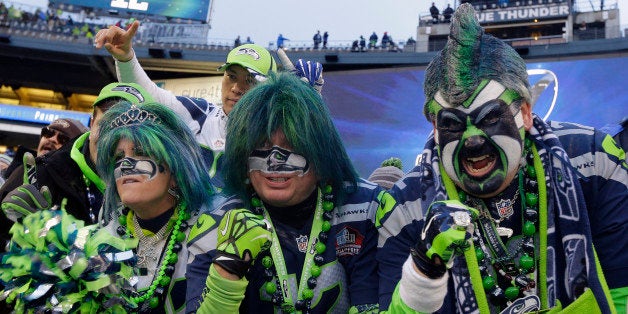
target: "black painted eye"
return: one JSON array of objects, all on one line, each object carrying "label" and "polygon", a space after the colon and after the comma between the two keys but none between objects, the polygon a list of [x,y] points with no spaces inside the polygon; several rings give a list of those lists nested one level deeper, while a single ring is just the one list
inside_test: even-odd
[{"label": "black painted eye", "polygon": [[500,115],[497,112],[493,111],[490,113],[482,119],[481,123],[485,125],[491,125],[497,123],[499,120]]},{"label": "black painted eye", "polygon": [[451,115],[447,115],[446,117],[445,115],[440,119],[439,128],[450,132],[460,132],[464,131],[466,125],[455,116]]}]

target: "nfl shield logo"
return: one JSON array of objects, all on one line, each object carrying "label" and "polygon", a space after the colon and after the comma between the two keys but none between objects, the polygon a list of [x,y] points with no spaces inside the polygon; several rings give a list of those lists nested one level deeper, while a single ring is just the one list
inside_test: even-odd
[{"label": "nfl shield logo", "polygon": [[505,219],[509,217],[514,213],[513,204],[511,200],[507,200],[501,199],[500,201],[495,204],[497,208],[499,216]]},{"label": "nfl shield logo", "polygon": [[308,240],[308,236],[304,235],[302,235],[297,238],[296,239],[297,247],[300,252],[306,252],[307,248]]}]

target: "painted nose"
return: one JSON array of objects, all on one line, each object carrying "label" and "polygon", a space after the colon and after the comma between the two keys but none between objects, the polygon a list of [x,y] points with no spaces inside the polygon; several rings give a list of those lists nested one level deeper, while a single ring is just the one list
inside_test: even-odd
[{"label": "painted nose", "polygon": [[477,149],[481,147],[485,144],[486,140],[483,136],[474,135],[466,139],[464,143],[464,147],[467,149],[472,150]]}]

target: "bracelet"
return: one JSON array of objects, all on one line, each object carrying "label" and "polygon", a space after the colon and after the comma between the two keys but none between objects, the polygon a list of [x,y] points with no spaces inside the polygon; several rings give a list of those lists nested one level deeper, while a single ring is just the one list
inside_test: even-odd
[{"label": "bracelet", "polygon": [[444,264],[438,265],[434,264],[425,254],[420,252],[413,248],[412,248],[410,252],[413,260],[418,269],[422,273],[427,277],[431,279],[436,279],[441,278],[445,274],[446,268]]}]

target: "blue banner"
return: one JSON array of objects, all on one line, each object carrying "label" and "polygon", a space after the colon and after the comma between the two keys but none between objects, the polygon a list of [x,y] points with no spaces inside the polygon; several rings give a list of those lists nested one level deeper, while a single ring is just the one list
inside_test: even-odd
[{"label": "blue banner", "polygon": [[12,105],[0,104],[0,119],[46,124],[46,125],[59,118],[70,118],[78,120],[86,126],[89,126],[91,114],[79,112],[62,110],[57,110],[40,108],[18,105]]},{"label": "blue banner", "polygon": [[181,18],[207,22],[209,10],[210,0],[196,0],[192,1],[188,0],[56,0],[54,4],[69,4],[77,6],[97,8],[102,8],[108,10],[114,10],[131,12],[170,17],[177,18]]}]

